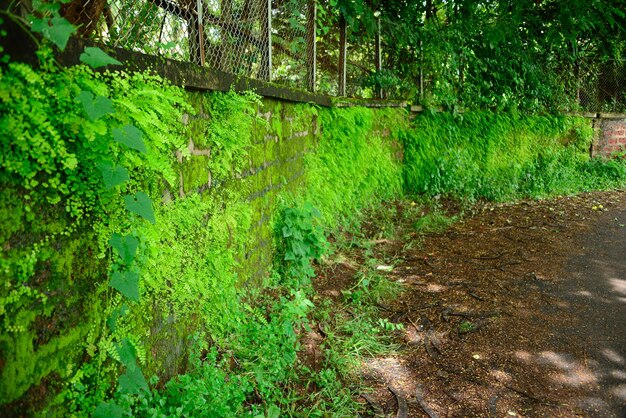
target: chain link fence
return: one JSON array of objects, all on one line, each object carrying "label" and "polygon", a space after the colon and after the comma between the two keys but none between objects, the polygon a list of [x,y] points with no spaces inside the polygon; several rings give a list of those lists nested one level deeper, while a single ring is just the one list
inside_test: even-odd
[{"label": "chain link fence", "polygon": [[[329,94],[356,97],[374,97],[373,89],[367,87],[372,75],[377,71],[375,63],[376,41],[373,37],[351,32],[349,27],[342,39],[337,25],[320,32],[316,29],[317,9],[315,0],[70,0],[62,6],[62,15],[77,27],[77,35],[106,45],[190,63],[241,76],[270,81],[281,85]],[[316,48],[321,39],[324,49]],[[341,56],[342,43],[347,53]]]},{"label": "chain link fence", "polygon": [[314,3],[306,0],[274,0],[272,4],[272,13],[271,17],[272,31],[271,41],[272,45],[272,81],[284,85],[301,88],[308,88],[309,69],[315,64],[311,60],[315,50],[315,36]]},{"label": "chain link fence", "polygon": [[590,64],[584,62],[580,64],[580,76],[576,92],[576,100],[582,110],[594,112],[603,112],[626,113],[626,61],[620,60],[611,60],[600,64]]},{"label": "chain link fence", "polygon": [[63,15],[78,28],[77,34],[111,46],[196,64],[229,73],[264,80],[271,80],[291,86],[305,88],[307,80],[308,57],[311,53],[314,21],[309,7],[312,3],[306,0],[83,0],[69,2],[63,6]]}]

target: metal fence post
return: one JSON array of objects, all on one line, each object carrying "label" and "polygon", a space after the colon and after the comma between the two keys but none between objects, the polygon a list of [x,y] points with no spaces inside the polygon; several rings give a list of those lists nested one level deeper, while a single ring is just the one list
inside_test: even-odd
[{"label": "metal fence post", "polygon": [[260,70],[260,78],[271,82],[272,64],[272,9],[271,0],[266,0],[265,4],[266,18],[262,20],[262,30],[263,36],[266,40],[263,52],[262,50],[263,60]]},{"label": "metal fence post", "polygon": [[307,76],[307,86],[309,91],[314,92],[316,91],[316,51],[316,25],[317,13],[316,0],[308,0],[308,14],[307,18],[308,22],[308,43]]},{"label": "metal fence post", "polygon": [[199,61],[201,66],[205,66],[205,59],[204,40],[203,17],[203,0],[197,0],[197,12],[198,16],[197,29],[198,33]]},{"label": "metal fence post", "polygon": [[202,24],[202,0],[197,0],[196,4],[191,3],[190,8],[191,10],[187,12],[187,19],[189,43],[189,58],[192,63],[202,66],[204,65],[204,44]]},{"label": "metal fence post", "polygon": [[338,74],[339,78],[338,89],[338,96],[346,96],[346,77],[347,43],[347,26],[345,18],[342,15],[339,22],[340,35],[339,56]]}]

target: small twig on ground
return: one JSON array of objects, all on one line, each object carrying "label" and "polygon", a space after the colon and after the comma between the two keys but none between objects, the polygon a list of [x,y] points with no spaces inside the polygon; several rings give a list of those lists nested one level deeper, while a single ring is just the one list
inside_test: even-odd
[{"label": "small twig on ground", "polygon": [[480,318],[482,319],[501,315],[501,312],[497,311],[491,311],[482,313],[464,312],[451,311],[447,311],[446,315],[453,316],[458,316],[466,318]]},{"label": "small twig on ground", "polygon": [[466,286],[466,283],[462,281],[453,281],[445,283],[446,286]]},{"label": "small twig on ground", "polygon": [[501,258],[505,253],[504,252],[494,256],[485,256],[471,257],[471,258],[479,260],[493,260]]},{"label": "small twig on ground", "polygon": [[510,385],[505,385],[503,386],[512,391],[529,399],[544,405],[551,406],[559,406],[558,404],[550,402],[542,398],[540,398],[534,395],[522,390]]},{"label": "small twig on ground", "polygon": [[407,318],[410,323],[414,328],[417,331],[415,332],[419,332],[421,331],[411,318],[407,316]]},{"label": "small twig on ground", "polygon": [[434,307],[436,307],[440,305],[440,302],[439,301],[426,305],[421,306],[416,308],[412,308],[413,311],[418,311],[428,309]]},{"label": "small twig on ground", "polygon": [[476,294],[472,292],[468,292],[469,296],[470,296],[476,299],[476,300],[483,301],[484,301],[484,299]]},{"label": "small twig on ground", "polygon": [[399,312],[390,308],[378,303],[374,303],[375,306],[385,311],[390,312],[394,312],[392,313]]},{"label": "small twig on ground", "polygon": [[397,243],[397,241],[385,239],[378,239],[376,240],[368,241],[368,244],[375,244],[373,245],[380,244],[392,244]]}]

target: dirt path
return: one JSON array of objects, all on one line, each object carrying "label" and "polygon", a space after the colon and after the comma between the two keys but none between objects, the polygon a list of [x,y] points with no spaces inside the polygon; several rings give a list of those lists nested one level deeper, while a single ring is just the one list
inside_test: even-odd
[{"label": "dirt path", "polygon": [[369,400],[395,417],[398,398],[406,400],[408,416],[454,417],[481,416],[569,417],[573,416],[626,417],[626,226],[626,191],[588,194],[572,198],[485,207],[474,216],[454,225],[444,233],[418,237],[412,248],[405,242],[384,242],[377,246],[378,256],[395,266],[390,278],[404,282],[408,290],[389,309],[391,319],[405,323],[404,347],[399,355],[384,359],[374,359],[364,366],[364,373],[376,390]]}]

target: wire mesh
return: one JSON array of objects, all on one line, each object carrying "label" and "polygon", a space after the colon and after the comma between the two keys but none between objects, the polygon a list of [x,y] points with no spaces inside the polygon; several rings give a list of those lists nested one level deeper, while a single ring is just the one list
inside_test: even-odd
[{"label": "wire mesh", "polygon": [[581,78],[577,87],[576,98],[582,110],[596,112],[626,112],[626,61],[612,60],[599,65],[584,65],[587,63],[582,63]]},{"label": "wire mesh", "polygon": [[202,19],[204,31],[204,46],[202,50],[205,65],[228,73],[262,79],[269,79],[269,41],[268,37],[269,29],[269,4],[267,0],[216,0],[210,1],[204,0],[205,7],[202,11]]},{"label": "wire mesh", "polygon": [[338,87],[339,39],[339,31],[337,27],[333,27],[329,26],[318,29],[317,35],[318,45],[316,57],[317,69],[316,77],[317,81],[316,88],[318,92],[332,96],[338,95]]},{"label": "wire mesh", "polygon": [[206,66],[232,74],[267,80],[271,78],[279,83],[305,88],[311,53],[314,20],[309,14],[312,3],[308,0],[97,0],[74,0],[64,5],[63,15],[78,28],[77,34],[82,37],[88,37],[108,45]]},{"label": "wire mesh", "polygon": [[314,22],[310,15],[312,2],[305,0],[273,0],[272,5],[272,80],[280,84],[303,88],[307,88],[308,69],[312,67],[311,57],[313,45],[312,30]]},{"label": "wire mesh", "polygon": [[89,37],[106,44],[117,47],[180,60],[189,61],[192,55],[189,37],[196,29],[190,25],[191,15],[187,9],[175,3],[164,0],[91,0],[81,1],[73,1],[64,5],[63,14],[67,19],[78,27],[77,34],[82,37]]},{"label": "wire mesh", "polygon": [[351,97],[374,97],[374,91],[372,83],[372,75],[376,72],[375,65],[375,51],[374,38],[363,37],[358,44],[358,49],[354,47],[350,49],[347,55],[346,80],[346,96]]}]

